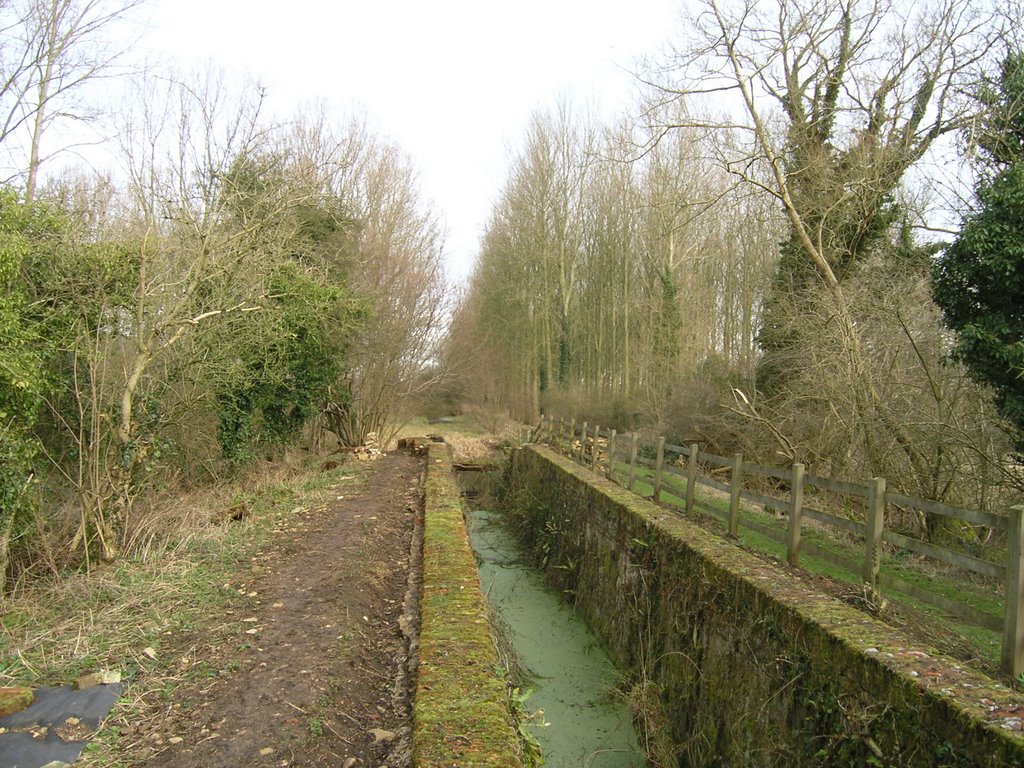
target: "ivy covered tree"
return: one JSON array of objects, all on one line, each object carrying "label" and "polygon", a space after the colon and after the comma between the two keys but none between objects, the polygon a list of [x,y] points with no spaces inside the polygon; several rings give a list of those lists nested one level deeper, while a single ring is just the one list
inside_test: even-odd
[{"label": "ivy covered tree", "polygon": [[958,333],[952,355],[966,366],[976,380],[993,386],[1001,413],[1024,434],[1024,252],[1024,54],[1017,50],[1005,58],[998,83],[979,94],[983,110],[977,142],[982,164],[977,191],[978,208],[964,218],[959,235],[935,263],[932,274],[932,291],[936,302],[942,309],[947,325]]},{"label": "ivy covered tree", "polygon": [[266,302],[259,323],[240,322],[241,317],[217,331],[232,338],[228,355],[233,361],[221,375],[216,394],[219,423],[218,438],[225,457],[234,462],[246,461],[258,445],[279,446],[293,442],[303,427],[317,412],[318,404],[342,372],[342,364],[354,315],[348,295],[341,286],[325,285],[305,275],[295,264],[283,264],[271,278],[270,295]]}]

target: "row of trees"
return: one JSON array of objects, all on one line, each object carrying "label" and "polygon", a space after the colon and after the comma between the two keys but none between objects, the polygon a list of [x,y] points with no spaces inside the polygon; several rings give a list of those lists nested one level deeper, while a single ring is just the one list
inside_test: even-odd
[{"label": "row of trees", "polygon": [[[19,177],[0,192],[0,571],[38,561],[40,536],[61,545],[52,566],[70,557],[111,559],[145,540],[148,502],[154,489],[174,477],[196,479],[292,444],[311,423],[333,432],[342,444],[359,445],[371,430],[386,438],[402,415],[402,397],[427,384],[422,374],[443,316],[442,232],[436,215],[421,201],[410,162],[395,146],[374,136],[359,118],[335,127],[322,114],[302,115],[287,123],[274,123],[263,116],[263,94],[253,85],[234,86],[214,75],[185,78],[149,73],[130,79],[132,109],[117,116],[118,170],[106,176],[71,169],[43,180],[39,175],[41,134],[34,134]],[[43,122],[56,103],[38,94],[49,76],[45,55],[23,70],[32,77],[15,87],[9,68],[5,110],[27,127]],[[90,30],[129,7],[84,0],[49,0],[30,7],[54,10],[51,29],[69,14]],[[70,35],[75,62],[88,62],[93,40]],[[31,39],[29,13],[6,32]],[[17,146],[0,133],[0,146],[14,159]]]},{"label": "row of trees", "polygon": [[[469,290],[455,318],[449,353],[468,363],[475,395],[504,404],[527,421],[570,391],[664,422],[674,405],[677,381],[728,368],[752,374],[755,358],[754,321],[773,266],[772,244],[779,218],[762,197],[738,188],[706,157],[704,141],[693,131],[678,131],[658,142],[638,161],[631,132],[624,128],[603,132],[564,104],[557,112],[536,114],[489,224]],[[765,222],[763,227],[749,227],[750,220]]]},{"label": "row of trees", "polygon": [[[603,129],[563,108],[534,118],[488,227],[480,260],[457,316],[449,353],[456,357],[483,356],[467,385],[477,398],[502,403],[527,420],[552,410],[630,429],[644,422],[683,439],[699,439],[772,462],[802,460],[818,472],[852,476],[885,475],[915,495],[989,507],[1014,474],[1002,458],[1015,441],[985,386],[995,379],[978,366],[965,368],[948,360],[951,337],[931,296],[932,261],[941,246],[928,224],[939,187],[907,174],[963,136],[972,152],[980,135],[995,136],[993,104],[1002,104],[1002,121],[1020,113],[1019,92],[1006,96],[1007,79],[995,76],[1000,60],[1012,61],[1019,15],[989,13],[968,0],[947,0],[920,9],[893,2],[775,0],[772,4],[706,0],[686,41],[642,74],[649,87],[640,125]],[[999,356],[991,355],[1009,391],[1020,393],[1020,326],[1013,281],[1004,294]],[[961,361],[993,333],[975,319],[961,328]],[[982,186],[981,198],[1009,200],[1007,172]],[[974,230],[976,240],[993,237],[993,222],[974,218]],[[1019,274],[1019,253],[988,284]],[[1019,208],[992,214],[1004,224],[1020,217]],[[938,520],[919,521],[932,534],[944,533]],[[1001,391],[996,405],[1019,403]],[[956,316],[937,288],[947,318]],[[1020,228],[1000,235],[1012,242]]]}]

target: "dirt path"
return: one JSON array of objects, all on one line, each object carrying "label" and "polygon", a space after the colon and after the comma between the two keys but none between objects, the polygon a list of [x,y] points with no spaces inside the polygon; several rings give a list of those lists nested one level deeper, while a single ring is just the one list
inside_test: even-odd
[{"label": "dirt path", "polygon": [[125,757],[127,764],[165,767],[268,766],[364,766],[397,768],[409,765],[410,717],[405,676],[407,643],[402,630],[414,520],[420,513],[421,460],[405,453],[394,453],[374,462],[363,478],[337,484],[335,501],[299,515],[296,527],[278,532],[269,547],[231,584],[239,590],[239,603],[202,629],[175,640],[174,649],[181,656],[182,683],[166,700],[142,713]]}]

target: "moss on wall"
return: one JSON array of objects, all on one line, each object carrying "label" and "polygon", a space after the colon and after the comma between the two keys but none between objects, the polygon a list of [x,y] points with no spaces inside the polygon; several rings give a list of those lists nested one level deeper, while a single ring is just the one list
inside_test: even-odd
[{"label": "moss on wall", "polygon": [[504,681],[497,676],[499,666],[474,558],[466,536],[460,492],[453,477],[447,446],[432,443],[428,450],[425,495],[422,593],[421,597],[418,671],[414,700],[413,764],[420,768],[465,768],[521,766],[519,743],[508,707],[508,697]]},{"label": "moss on wall", "polygon": [[660,691],[679,766],[862,765],[893,766],[1024,766],[1024,698],[1002,685],[912,642],[895,630],[845,604],[813,590],[782,567],[766,562],[537,445],[515,451],[506,481],[505,504],[554,584],[566,593],[638,684]]}]

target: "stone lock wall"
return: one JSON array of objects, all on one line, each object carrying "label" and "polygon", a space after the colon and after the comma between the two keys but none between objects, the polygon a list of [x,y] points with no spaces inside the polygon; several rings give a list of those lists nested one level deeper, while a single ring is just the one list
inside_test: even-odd
[{"label": "stone lock wall", "polygon": [[1024,765],[1024,696],[929,649],[917,647],[897,631],[866,614],[814,590],[781,566],[761,559],[539,446],[527,446],[514,452],[506,479],[504,503],[552,582],[567,594],[634,681],[657,691],[677,764],[689,766],[997,766]]}]

